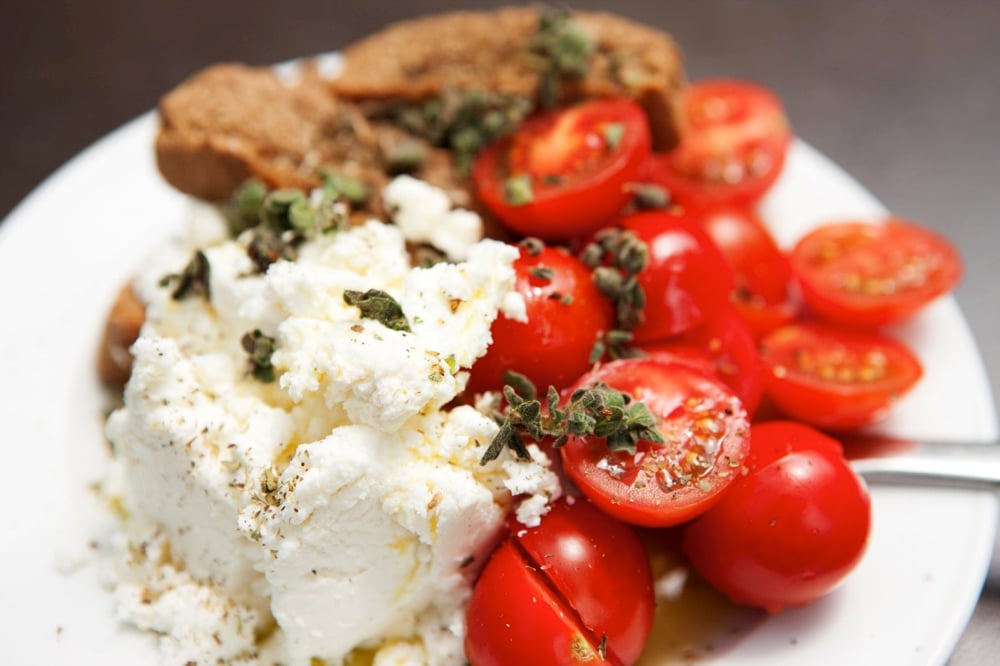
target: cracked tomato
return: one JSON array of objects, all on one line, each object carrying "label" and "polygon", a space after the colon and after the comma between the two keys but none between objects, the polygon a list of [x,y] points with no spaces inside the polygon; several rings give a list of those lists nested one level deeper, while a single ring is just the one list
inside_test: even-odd
[{"label": "cracked tomato", "polygon": [[466,656],[475,666],[507,666],[511,664],[578,664],[603,663],[624,666],[637,662],[652,625],[654,601],[652,575],[644,548],[632,529],[592,507],[584,498],[571,497],[555,502],[536,527],[527,527],[510,519],[511,534],[487,563],[474,588],[467,610]]}]

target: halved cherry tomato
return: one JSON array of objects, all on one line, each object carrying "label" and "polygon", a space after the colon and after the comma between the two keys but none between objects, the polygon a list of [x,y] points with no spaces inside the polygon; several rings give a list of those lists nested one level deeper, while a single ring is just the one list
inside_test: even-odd
[{"label": "halved cherry tomato", "polygon": [[755,299],[743,300],[738,297],[733,299],[733,305],[755,339],[759,340],[777,328],[793,323],[800,314],[800,307],[796,296],[791,296],[788,300],[773,304],[767,304]]},{"label": "halved cherry tomato", "polygon": [[721,206],[698,212],[697,216],[703,228],[723,254],[733,271],[734,287],[730,298],[736,309],[749,327],[755,338],[759,338],[777,327],[792,322],[798,313],[797,300],[791,293],[792,273],[788,258],[779,248],[762,220],[749,207]]},{"label": "halved cherry tomato", "polygon": [[584,498],[566,498],[554,504],[538,526],[530,529],[511,521],[511,535],[488,562],[474,589],[467,611],[466,655],[475,666],[522,664],[581,664],[605,662],[616,665],[634,664],[642,651],[652,623],[654,601],[651,571],[643,546],[631,529],[595,509]]},{"label": "halved cherry tomato", "polygon": [[633,233],[647,245],[649,260],[646,268],[638,274],[637,279],[645,294],[644,321],[633,330],[634,339],[638,342],[655,341],[690,330],[726,306],[732,287],[732,274],[723,256],[693,218],[679,210],[667,211],[644,211],[625,216],[620,223],[621,227]]},{"label": "halved cherry tomato", "polygon": [[612,313],[610,302],[597,289],[586,266],[562,247],[546,247],[537,250],[522,245],[520,257],[515,261],[516,281],[515,289],[525,299],[527,322],[507,318],[501,313],[491,327],[493,341],[485,355],[476,361],[471,370],[468,391],[475,392],[503,389],[503,373],[512,370],[529,378],[543,394],[549,384],[561,389],[573,382],[591,366],[590,355],[598,339],[611,327]]},{"label": "halved cherry tomato", "polygon": [[805,236],[796,245],[790,258],[807,305],[823,318],[835,323],[863,327],[876,327],[908,318],[933,299],[951,291],[961,279],[962,264],[959,254],[947,240],[931,231],[897,218],[891,218],[883,223],[845,222],[821,226]]},{"label": "halved cherry tomato", "polygon": [[747,466],[750,472],[736,481],[718,504],[684,528],[683,547],[694,568],[711,583],[737,603],[762,607],[770,612],[811,603],[833,589],[859,562],[867,544],[871,518],[870,499],[865,485],[844,460],[840,443],[806,426],[789,422],[769,422],[752,426],[751,451]]},{"label": "halved cherry tomato", "polygon": [[884,416],[892,404],[915,384],[922,374],[921,362],[903,344],[878,334],[853,332],[816,324],[794,324],[775,330],[761,341],[761,355],[767,367],[766,386],[767,396],[781,412],[815,426],[836,430],[860,427],[875,422]]},{"label": "halved cherry tomato", "polygon": [[514,232],[547,240],[564,240],[594,232],[619,212],[632,195],[627,185],[634,181],[640,165],[650,153],[650,133],[642,108],[633,101],[618,99],[598,99],[536,116],[526,121],[514,135],[498,140],[481,152],[475,161],[472,178],[476,194],[492,213]]},{"label": "halved cherry tomato", "polygon": [[759,200],[775,181],[782,170],[791,136],[784,110],[779,100],[766,88],[749,82],[730,80],[711,80],[692,84],[684,94],[683,106],[686,123],[680,144],[670,152],[656,159],[659,163],[657,181],[667,187],[674,201],[687,206],[700,206],[720,204],[751,204]]},{"label": "halved cherry tomato", "polygon": [[664,354],[690,359],[703,369],[704,361],[708,361],[709,373],[728,385],[740,399],[748,414],[752,416],[759,406],[764,394],[764,366],[757,349],[755,340],[749,329],[734,308],[728,307],[721,310],[701,325],[678,336],[669,339],[642,344],[641,349],[654,358],[664,358]]},{"label": "halved cherry tomato", "polygon": [[647,526],[665,526],[678,524],[694,517],[716,502],[738,474],[748,447],[749,427],[745,410],[733,392],[719,381],[687,365],[666,363],[650,357],[614,361],[601,366],[581,378],[573,388],[591,387],[599,382],[623,392],[644,403],[652,413],[666,441],[662,446],[639,440],[635,453],[609,450],[604,437],[572,438],[561,448],[564,472],[596,506],[615,517],[630,523]]},{"label": "halved cherry tomato", "polygon": [[789,262],[758,215],[748,208],[728,206],[713,208],[697,213],[698,221],[726,259],[733,271],[735,290],[739,300],[758,299],[766,303],[779,303],[788,299],[788,289],[793,277]]}]

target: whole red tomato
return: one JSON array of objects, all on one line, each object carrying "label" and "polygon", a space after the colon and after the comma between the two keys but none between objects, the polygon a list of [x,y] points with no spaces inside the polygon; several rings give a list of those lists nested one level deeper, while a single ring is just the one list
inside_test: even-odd
[{"label": "whole red tomato", "polygon": [[595,344],[611,326],[612,314],[610,302],[595,287],[590,271],[575,257],[560,247],[539,247],[522,243],[520,258],[515,261],[516,289],[526,302],[527,322],[521,322],[500,314],[491,328],[493,341],[486,354],[472,366],[468,389],[473,392],[503,389],[505,371],[514,371],[527,377],[543,392],[550,385],[562,388],[573,382],[590,367],[590,356]]},{"label": "whole red tomato", "polygon": [[631,529],[595,509],[584,498],[566,498],[554,504],[538,526],[531,529],[511,520],[511,535],[490,559],[477,582],[467,609],[466,655],[475,666],[508,666],[512,664],[572,664],[605,663],[624,665],[633,664],[640,656],[651,628],[654,603],[652,577],[644,547]]},{"label": "whole red tomato", "polygon": [[753,425],[747,475],[741,477],[715,506],[684,528],[683,547],[693,567],[714,586],[738,603],[761,607],[770,612],[811,603],[833,589],[860,561],[866,546],[870,528],[870,499],[865,485],[844,459],[838,442],[806,426],[792,422],[772,422]]},{"label": "whole red tomato", "polygon": [[732,286],[732,274],[723,256],[693,218],[679,210],[669,211],[647,211],[631,214],[621,220],[620,226],[627,231],[633,232],[639,240],[645,243],[648,251],[648,265],[638,274],[637,279],[645,294],[644,321],[633,330],[634,340],[640,343],[658,340],[690,330],[727,305]]}]

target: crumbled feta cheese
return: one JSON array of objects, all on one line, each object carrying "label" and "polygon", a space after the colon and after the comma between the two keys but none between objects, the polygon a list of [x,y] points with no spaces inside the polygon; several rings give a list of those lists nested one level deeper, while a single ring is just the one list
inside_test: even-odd
[{"label": "crumbled feta cheese", "polygon": [[673,601],[679,599],[683,593],[689,574],[688,568],[682,567],[676,567],[667,571],[656,580],[654,584],[654,590],[657,598]]},{"label": "crumbled feta cheese", "polygon": [[392,180],[383,191],[383,198],[386,208],[392,212],[393,221],[401,228],[405,237],[412,242],[427,243],[443,251],[448,258],[454,260],[465,260],[469,251],[483,236],[483,223],[476,213],[462,209],[453,209],[451,200],[443,190],[407,175],[401,175]]},{"label": "crumbled feta cheese", "polygon": [[[487,239],[466,247],[467,262],[411,269],[400,229],[374,221],[304,243],[295,262],[274,262],[264,275],[256,274],[242,244],[215,230],[189,234],[165,249],[137,283],[148,312],[121,409],[110,415],[106,430],[115,447],[128,540],[117,588],[121,616],[139,627],[161,633],[167,662],[250,664],[254,636],[275,622],[285,664],[304,666],[315,656],[335,665],[358,646],[375,650],[375,663],[463,664],[464,605],[473,576],[493,548],[515,495],[524,498],[517,515],[525,525],[536,524],[560,488],[544,454],[532,446],[532,461],[516,461],[508,451],[485,466],[478,463],[498,425],[472,407],[443,408],[463,390],[469,368],[491,343],[490,326],[500,311],[524,309],[514,290],[515,248]],[[158,279],[181,271],[196,247],[202,249],[210,264],[210,303],[200,296],[174,300]],[[411,330],[392,330],[344,302],[344,290],[383,290],[400,304]],[[253,378],[241,337],[256,328],[275,339],[275,382],[263,383]],[[147,547],[152,532],[163,556],[135,561],[134,553]],[[148,590],[156,601],[144,604]]]}]

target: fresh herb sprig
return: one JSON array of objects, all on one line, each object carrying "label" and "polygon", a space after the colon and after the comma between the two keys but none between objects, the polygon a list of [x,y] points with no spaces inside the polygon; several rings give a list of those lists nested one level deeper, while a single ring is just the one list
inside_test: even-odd
[{"label": "fresh herb sprig", "polygon": [[594,436],[605,439],[608,450],[634,453],[639,440],[661,445],[666,441],[656,427],[656,419],[643,402],[635,401],[627,394],[600,383],[574,391],[566,405],[561,408],[559,392],[550,385],[546,395],[547,410],[543,410],[534,386],[526,377],[509,371],[505,376],[504,396],[508,406],[504,413],[498,413],[495,417],[500,427],[480,461],[484,465],[497,458],[505,448],[510,448],[519,459],[530,459],[524,437],[537,441],[545,437],[552,437],[556,448],[563,446],[570,437]]}]

